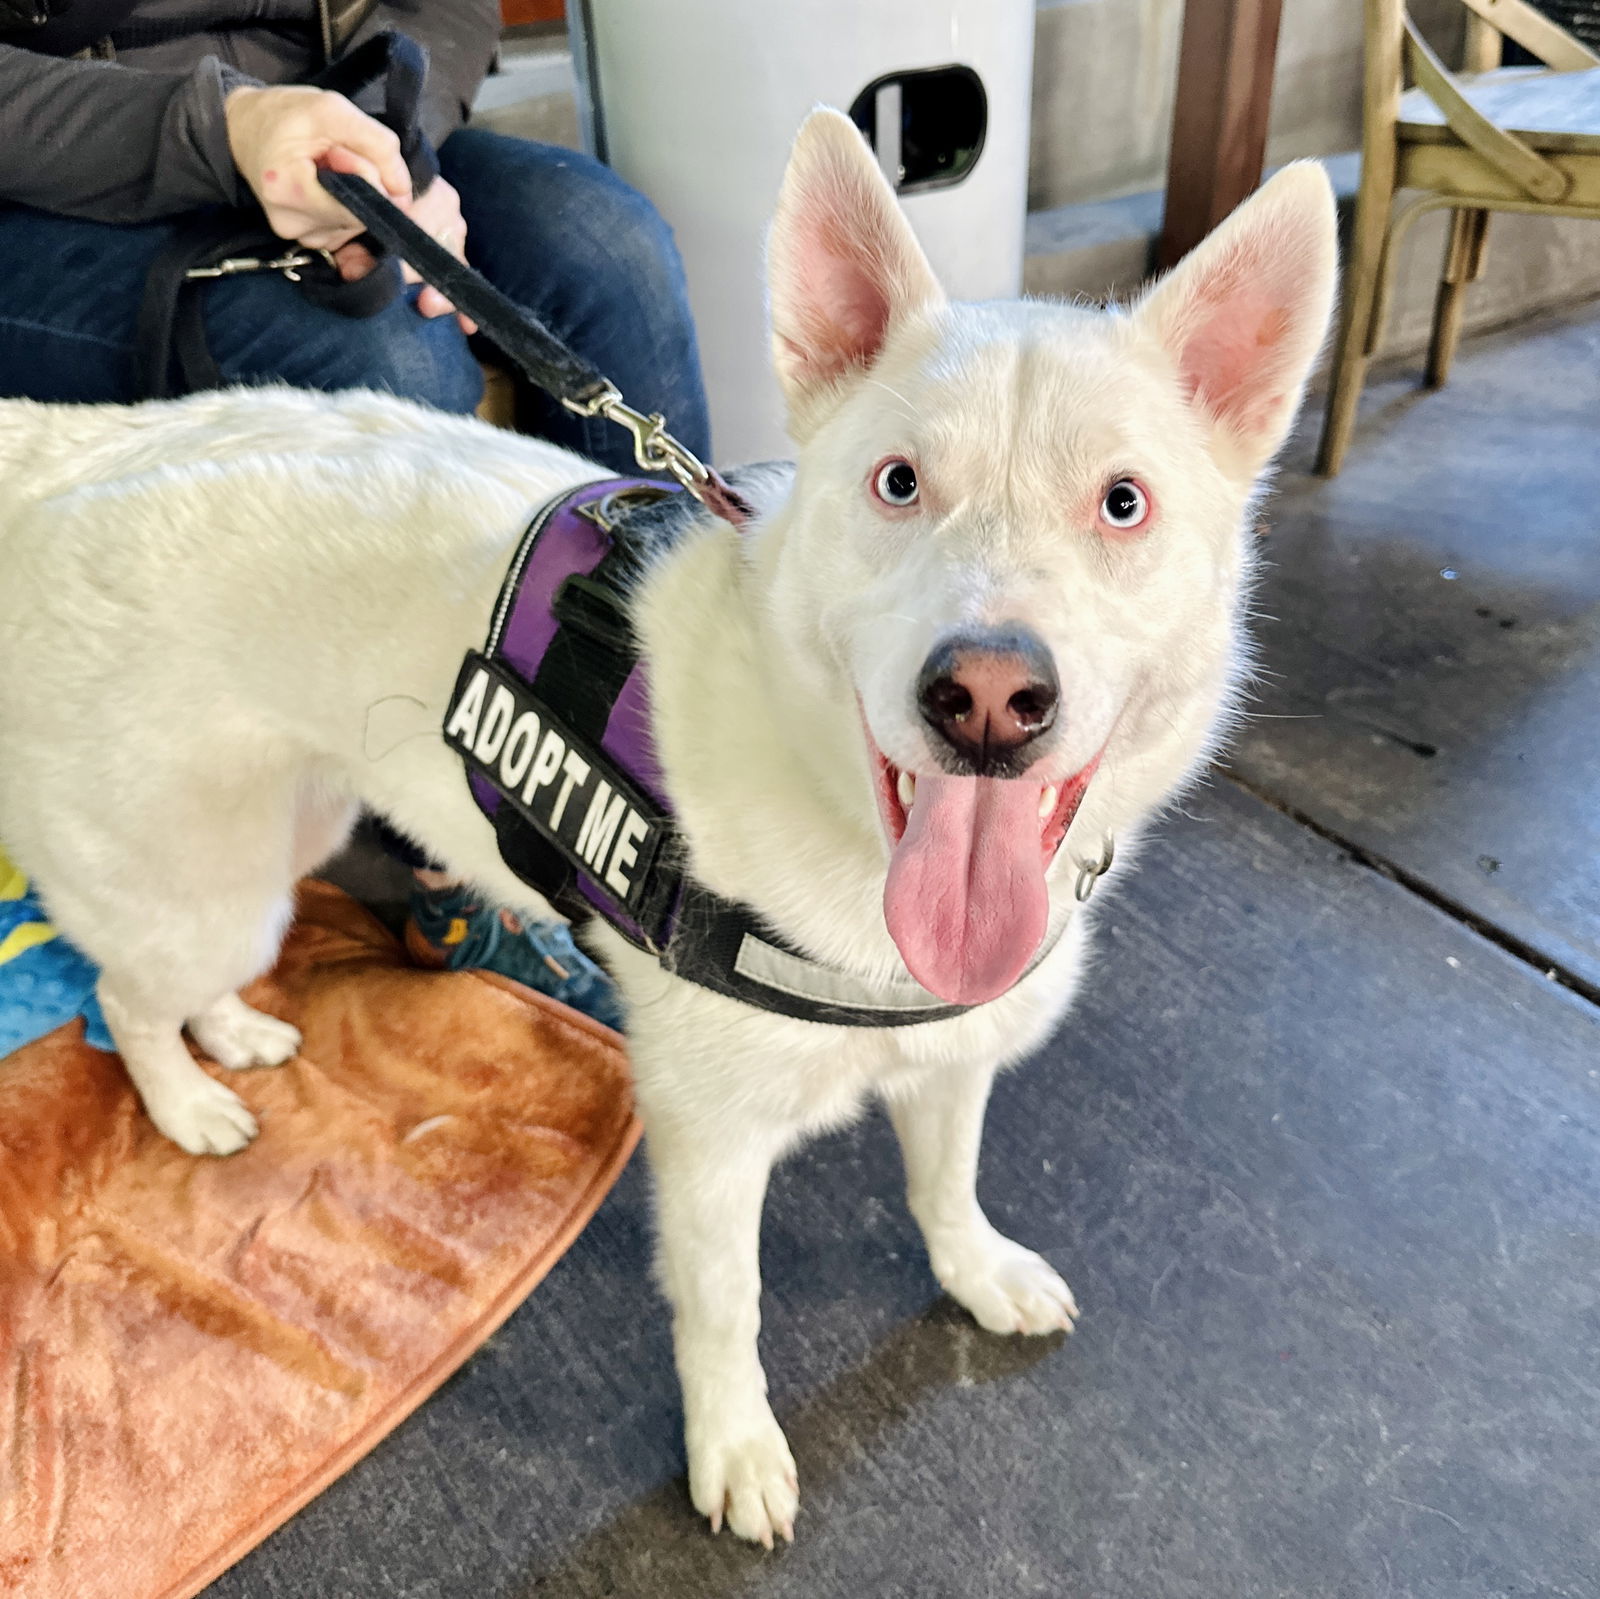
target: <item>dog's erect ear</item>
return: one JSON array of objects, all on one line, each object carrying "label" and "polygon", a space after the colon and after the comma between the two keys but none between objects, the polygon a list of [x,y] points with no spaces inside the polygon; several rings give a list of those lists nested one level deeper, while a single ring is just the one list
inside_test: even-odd
[{"label": "dog's erect ear", "polygon": [[810,434],[850,379],[871,365],[898,319],[943,298],[923,253],[861,135],[850,120],[837,111],[815,110],[802,126],[788,164],[769,240],[768,264],[774,362],[788,402],[791,432],[798,442]]},{"label": "dog's erect ear", "polygon": [[1307,379],[1325,336],[1334,298],[1337,267],[1336,219],[1332,188],[1320,165],[1301,161],[1288,166],[1234,212],[1135,307],[1135,319],[1167,348],[1191,396],[1217,424],[1215,447],[1225,471],[1253,478],[1277,450],[1291,425]]}]

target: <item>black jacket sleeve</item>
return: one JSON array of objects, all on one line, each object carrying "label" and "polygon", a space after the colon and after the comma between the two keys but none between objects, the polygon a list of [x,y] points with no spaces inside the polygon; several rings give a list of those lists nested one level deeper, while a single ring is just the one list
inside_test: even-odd
[{"label": "black jacket sleeve", "polygon": [[94,61],[62,60],[0,44],[0,199],[62,214],[118,223],[153,220],[211,204],[242,204],[249,194],[234,166],[228,143],[222,103],[229,89],[252,81],[208,56],[188,73],[159,73]]},{"label": "black jacket sleeve", "polygon": [[[62,214],[120,223],[154,220],[214,204],[244,205],[251,198],[229,151],[223,103],[231,88],[257,81],[207,55],[188,71],[155,71],[96,61],[63,60],[0,44],[0,199]],[[423,127],[436,146],[462,125],[499,44],[499,0],[383,0],[363,24],[357,39],[391,26],[407,33],[428,51],[430,66],[422,107]],[[360,97],[366,110],[381,107],[381,92]]]}]

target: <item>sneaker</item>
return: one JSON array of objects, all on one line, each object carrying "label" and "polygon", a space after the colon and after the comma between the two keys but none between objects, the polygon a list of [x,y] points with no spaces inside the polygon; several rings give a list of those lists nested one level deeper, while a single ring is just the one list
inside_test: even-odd
[{"label": "sneaker", "polygon": [[405,938],[408,951],[419,964],[456,970],[488,970],[512,979],[584,1013],[614,1030],[622,1031],[622,1010],[615,986],[602,969],[575,944],[569,926],[559,919],[525,922],[508,911],[483,904],[464,884],[431,890],[419,886],[413,889]]}]

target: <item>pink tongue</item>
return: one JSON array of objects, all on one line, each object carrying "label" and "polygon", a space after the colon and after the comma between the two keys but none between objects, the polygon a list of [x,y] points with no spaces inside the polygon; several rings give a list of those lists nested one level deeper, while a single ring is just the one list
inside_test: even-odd
[{"label": "pink tongue", "polygon": [[909,970],[925,988],[951,1003],[978,1004],[1000,996],[1021,976],[1045,935],[1049,916],[1038,810],[1041,787],[1025,780],[919,775],[907,829],[891,859],[883,904],[888,928]]}]

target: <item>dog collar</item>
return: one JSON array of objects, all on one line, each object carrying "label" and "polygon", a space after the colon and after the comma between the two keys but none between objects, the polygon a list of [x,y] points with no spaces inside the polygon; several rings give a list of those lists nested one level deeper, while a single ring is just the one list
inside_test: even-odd
[{"label": "dog collar", "polygon": [[495,827],[500,854],[511,871],[575,923],[596,915],[675,975],[768,1012],[836,1026],[894,1027],[945,1019],[974,1008],[943,1002],[908,975],[879,983],[815,960],[763,921],[750,907],[717,894],[686,872],[687,854],[668,799],[654,742],[647,670],[635,647],[628,607],[632,586],[644,569],[692,523],[699,507],[680,490],[642,479],[613,479],[584,485],[539,509],[524,533],[495,606],[485,647],[467,653],[444,717],[444,739],[461,757],[474,800]]}]

